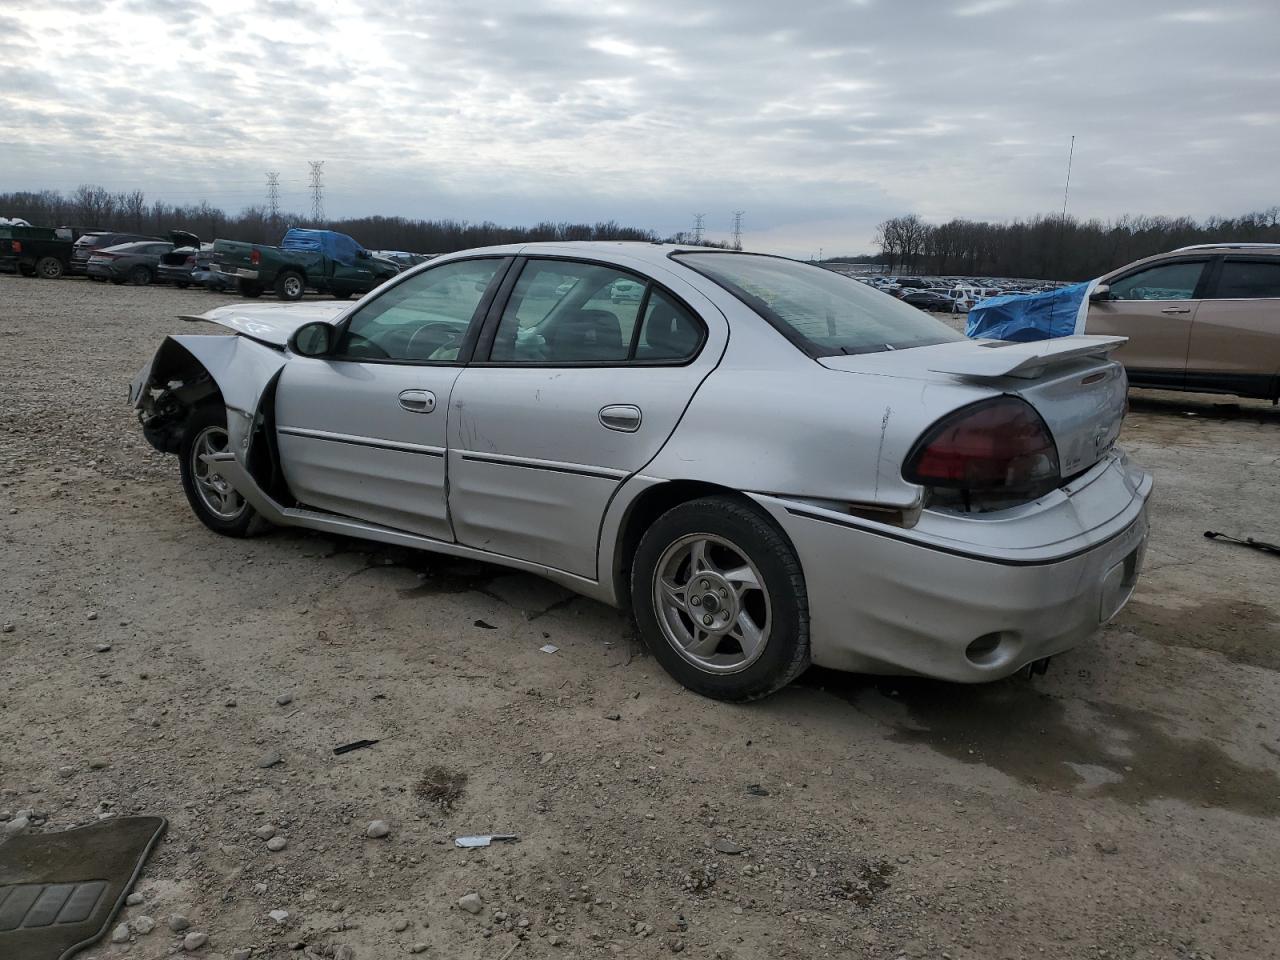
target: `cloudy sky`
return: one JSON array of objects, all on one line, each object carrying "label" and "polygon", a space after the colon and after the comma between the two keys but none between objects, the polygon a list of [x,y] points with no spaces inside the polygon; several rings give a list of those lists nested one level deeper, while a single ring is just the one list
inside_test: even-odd
[{"label": "cloudy sky", "polygon": [[208,201],[232,210],[264,200],[264,170],[280,170],[283,206],[306,211],[307,160],[324,160],[328,215],[376,213],[507,222],[613,219],[667,233],[691,227],[693,212],[705,212],[709,237],[727,237],[734,209],[744,210],[744,240],[751,248],[798,254],[869,251],[876,222],[898,213],[1002,219],[1060,209],[1069,138],[1077,135],[1070,208],[1078,215],[1109,217],[1124,213],[1235,214],[1280,203],[1279,0],[553,0],[0,0],[0,191],[94,183],[176,202]]}]

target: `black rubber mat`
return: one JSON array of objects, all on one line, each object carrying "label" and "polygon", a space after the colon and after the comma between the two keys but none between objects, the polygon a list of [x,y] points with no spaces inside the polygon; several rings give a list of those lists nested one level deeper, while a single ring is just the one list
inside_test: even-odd
[{"label": "black rubber mat", "polygon": [[0,957],[4,960],[64,960],[105,933],[168,822],[159,817],[115,818],[64,832],[15,836],[0,846]]}]

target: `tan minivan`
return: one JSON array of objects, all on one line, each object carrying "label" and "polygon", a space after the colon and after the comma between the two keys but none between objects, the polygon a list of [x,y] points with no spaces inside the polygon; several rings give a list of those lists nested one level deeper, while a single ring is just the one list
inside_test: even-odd
[{"label": "tan minivan", "polygon": [[1135,386],[1231,394],[1280,402],[1280,244],[1220,244],[1188,247],[1132,263],[1101,278],[1091,294],[1085,333],[1112,334],[1131,338],[1115,355],[1125,366],[1131,383]]}]

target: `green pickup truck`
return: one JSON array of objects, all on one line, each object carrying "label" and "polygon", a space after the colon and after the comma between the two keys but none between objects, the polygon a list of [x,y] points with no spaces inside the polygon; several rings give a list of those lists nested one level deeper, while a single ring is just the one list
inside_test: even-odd
[{"label": "green pickup truck", "polygon": [[25,276],[36,276],[48,279],[58,279],[69,271],[74,238],[69,228],[58,229],[24,226],[2,225],[0,229],[0,270],[17,272]]},{"label": "green pickup truck", "polygon": [[328,293],[339,299],[345,299],[354,294],[362,295],[398,273],[399,269],[395,263],[374,256],[345,234],[329,231],[294,228],[287,231],[279,247],[218,239],[214,244],[211,257],[215,270],[233,279],[241,296],[258,297],[270,288],[281,300],[300,300],[307,289]]}]

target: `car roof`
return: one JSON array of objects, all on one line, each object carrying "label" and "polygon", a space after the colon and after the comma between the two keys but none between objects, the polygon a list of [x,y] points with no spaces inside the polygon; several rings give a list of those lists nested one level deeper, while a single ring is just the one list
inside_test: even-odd
[{"label": "car roof", "polygon": [[1252,242],[1220,242],[1185,246],[1177,249],[1173,253],[1191,252],[1247,250],[1251,253],[1259,253],[1280,255],[1280,243]]},{"label": "car roof", "polygon": [[456,252],[470,254],[483,253],[488,254],[536,256],[540,255],[571,256],[606,258],[617,256],[659,264],[666,262],[671,254],[703,252],[716,253],[751,252],[726,250],[713,247],[700,247],[692,245],[641,241],[553,241],[492,246]]}]

